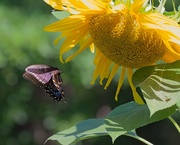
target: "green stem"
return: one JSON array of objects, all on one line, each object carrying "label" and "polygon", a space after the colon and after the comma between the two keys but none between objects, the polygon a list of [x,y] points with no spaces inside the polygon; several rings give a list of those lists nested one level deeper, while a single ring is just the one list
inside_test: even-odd
[{"label": "green stem", "polygon": [[168,117],[173,124],[175,126],[179,133],[180,133],[180,127],[179,126],[174,119],[170,116]]},{"label": "green stem", "polygon": [[153,144],[143,138],[140,137],[136,135],[135,137],[135,135],[125,134],[123,135],[125,135],[136,139],[146,144],[147,145],[153,145]]}]

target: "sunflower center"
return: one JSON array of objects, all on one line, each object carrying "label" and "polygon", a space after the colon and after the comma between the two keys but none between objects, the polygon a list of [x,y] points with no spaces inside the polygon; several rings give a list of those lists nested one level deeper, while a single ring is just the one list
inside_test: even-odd
[{"label": "sunflower center", "polygon": [[112,61],[120,65],[130,68],[137,68],[148,65],[152,64],[161,58],[165,53],[167,48],[162,39],[154,29],[148,29],[142,28],[138,22],[137,22],[136,18],[128,13],[127,14],[123,14],[119,12],[120,13],[104,14],[93,16],[90,20],[89,31],[91,36],[94,41],[94,43],[99,50]]}]

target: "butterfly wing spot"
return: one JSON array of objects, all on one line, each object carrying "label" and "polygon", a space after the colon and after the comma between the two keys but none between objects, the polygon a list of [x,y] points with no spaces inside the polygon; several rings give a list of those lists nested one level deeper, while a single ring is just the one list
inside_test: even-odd
[{"label": "butterfly wing spot", "polygon": [[57,100],[58,102],[62,100],[63,97],[64,99],[64,92],[62,91],[60,91],[56,89],[51,88],[50,86],[46,86],[45,89],[48,94],[51,94],[49,95],[55,99],[53,100]]}]

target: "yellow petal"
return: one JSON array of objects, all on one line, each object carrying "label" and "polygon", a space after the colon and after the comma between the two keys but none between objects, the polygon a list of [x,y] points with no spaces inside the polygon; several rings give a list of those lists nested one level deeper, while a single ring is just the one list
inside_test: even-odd
[{"label": "yellow petal", "polygon": [[120,77],[118,84],[118,85],[115,96],[115,100],[118,101],[118,95],[122,86],[124,79],[126,68],[124,67],[122,67],[122,72],[121,70],[120,74],[121,72]]},{"label": "yellow petal", "polygon": [[137,92],[136,89],[133,84],[132,81],[133,70],[128,68],[128,81],[132,90],[134,99],[137,103],[142,104],[144,104],[144,102]]},{"label": "yellow petal", "polygon": [[67,58],[66,61],[67,62],[71,60],[80,53],[88,47],[93,43],[93,41],[91,37],[89,37],[86,43],[85,43],[81,46],[77,52]]},{"label": "yellow petal", "polygon": [[67,2],[67,0],[44,0],[44,1],[55,9],[59,10],[63,10],[63,2]]},{"label": "yellow petal", "polygon": [[96,51],[96,55],[94,60],[94,64],[96,65],[93,75],[93,79],[91,83],[92,84],[94,83],[96,79],[100,76],[100,83],[102,86],[102,82],[104,78],[108,78],[109,74],[109,68],[112,63],[112,62],[97,49]]},{"label": "yellow petal", "polygon": [[146,2],[148,1],[146,0],[134,0],[134,2],[131,7],[131,11],[133,11],[135,13],[139,13],[141,8],[142,8],[142,5]]},{"label": "yellow petal", "polygon": [[93,42],[90,46],[90,50],[93,54],[95,51],[95,46]]},{"label": "yellow petal", "polygon": [[87,35],[86,28],[85,26],[84,28],[82,27],[83,28],[77,31],[76,29],[74,33],[71,34],[73,35],[70,35],[66,38],[61,47],[60,52],[60,60],[63,61],[62,56],[64,53],[70,50],[83,38]]},{"label": "yellow petal", "polygon": [[114,77],[117,72],[118,68],[119,70],[119,65],[115,64],[114,65],[109,76],[105,86],[104,89],[108,89],[107,88]]}]

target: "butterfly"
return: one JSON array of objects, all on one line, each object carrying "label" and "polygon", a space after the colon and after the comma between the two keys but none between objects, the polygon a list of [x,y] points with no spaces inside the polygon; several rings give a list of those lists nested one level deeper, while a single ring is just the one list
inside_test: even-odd
[{"label": "butterfly", "polygon": [[46,92],[56,100],[59,102],[65,97],[64,94],[64,92],[61,85],[62,85],[63,82],[61,76],[61,71],[57,68],[43,64],[35,64],[37,65],[32,65],[28,66],[25,70],[25,74],[24,72],[23,77],[24,78],[29,81],[35,85],[36,85],[45,89]]}]

